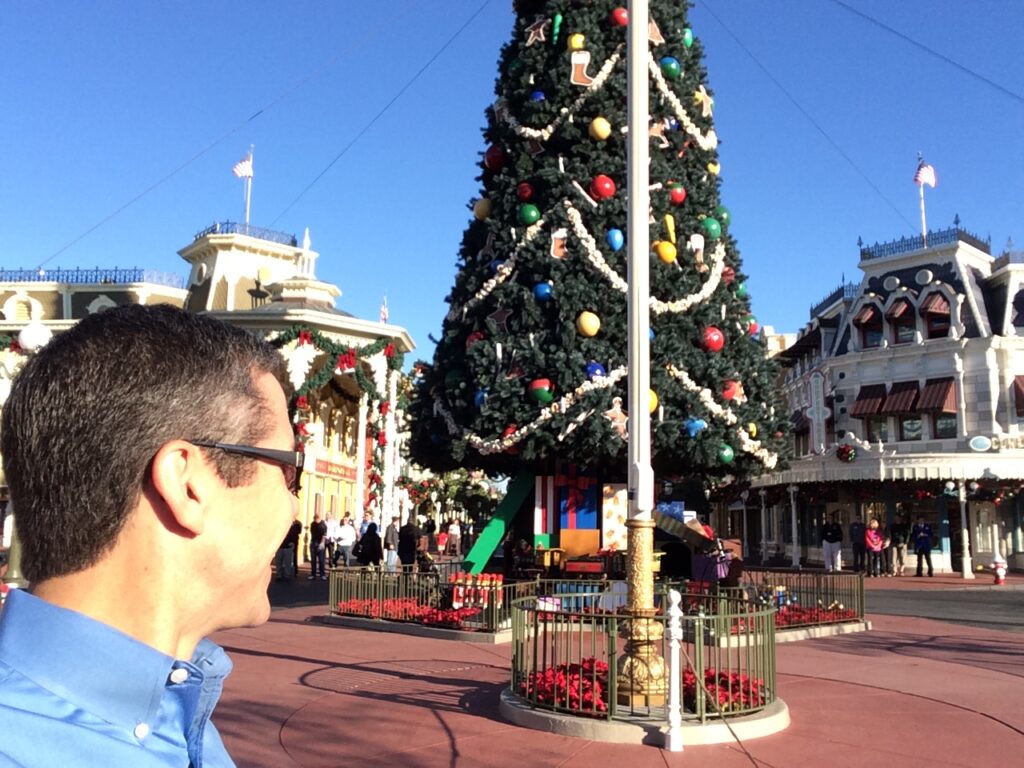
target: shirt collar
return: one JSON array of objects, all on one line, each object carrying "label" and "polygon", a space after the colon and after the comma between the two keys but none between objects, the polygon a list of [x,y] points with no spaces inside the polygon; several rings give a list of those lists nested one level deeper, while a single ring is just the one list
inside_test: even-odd
[{"label": "shirt collar", "polygon": [[[21,590],[12,590],[0,615],[0,658],[31,680],[77,706],[113,724],[130,729],[140,722],[148,722],[158,710],[160,700],[172,669],[180,664],[171,657],[109,626],[75,611],[56,606]],[[232,670],[231,662],[220,647],[208,640],[202,640],[190,662],[204,677],[223,679]]]}]

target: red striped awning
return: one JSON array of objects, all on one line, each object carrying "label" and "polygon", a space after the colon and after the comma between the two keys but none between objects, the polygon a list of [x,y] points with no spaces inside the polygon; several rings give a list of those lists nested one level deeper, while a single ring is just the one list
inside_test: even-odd
[{"label": "red striped awning", "polygon": [[950,306],[948,300],[940,293],[937,292],[930,295],[921,306],[920,310],[921,314],[929,314],[950,315]]},{"label": "red striped awning", "polygon": [[926,382],[916,409],[921,412],[951,414],[955,414],[957,410],[954,386],[952,377],[937,379],[931,379]]},{"label": "red striped awning", "polygon": [[915,381],[894,383],[880,412],[884,415],[891,415],[915,413],[919,392],[919,384]]},{"label": "red striped awning", "polygon": [[1015,376],[1014,385],[1015,397],[1016,415],[1019,417],[1024,416],[1024,376],[1020,375]]},{"label": "red striped awning", "polygon": [[879,319],[878,310],[876,306],[870,304],[863,307],[852,320],[855,325],[862,325],[867,324],[877,319]]},{"label": "red striped awning", "polygon": [[877,415],[880,411],[886,398],[886,384],[881,384],[862,386],[855,401],[849,411],[849,415],[854,418],[866,418]]},{"label": "red striped awning", "polygon": [[910,305],[908,301],[904,299],[901,299],[893,304],[886,313],[886,317],[890,319],[897,319],[901,317],[910,310]]}]

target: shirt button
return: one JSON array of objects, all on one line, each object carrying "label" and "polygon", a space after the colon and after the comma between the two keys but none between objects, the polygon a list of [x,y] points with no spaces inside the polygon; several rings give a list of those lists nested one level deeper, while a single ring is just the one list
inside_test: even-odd
[{"label": "shirt button", "polygon": [[145,738],[149,733],[149,726],[145,723],[139,723],[134,730],[134,734],[137,739],[141,740]]},{"label": "shirt button", "polygon": [[175,668],[170,674],[170,681],[174,684],[179,684],[185,682],[188,678],[189,674],[187,669],[183,668]]}]

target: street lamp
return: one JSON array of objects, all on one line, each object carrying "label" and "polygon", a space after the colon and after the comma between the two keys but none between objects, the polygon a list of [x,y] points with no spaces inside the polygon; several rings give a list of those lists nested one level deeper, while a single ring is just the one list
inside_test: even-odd
[{"label": "street lamp", "polygon": [[739,494],[743,504],[742,533],[742,555],[745,559],[749,547],[748,538],[747,509],[747,501],[749,497],[749,489],[745,489]]},{"label": "street lamp", "polygon": [[760,562],[763,566],[766,561],[767,535],[767,520],[766,503],[767,489],[760,489],[759,494],[761,501],[761,541]]},{"label": "street lamp", "polygon": [[[958,484],[951,480],[946,482],[945,486],[948,493],[956,490],[960,506],[961,528],[961,571],[963,579],[974,579],[968,532],[966,486],[963,479]],[[971,484],[977,486],[976,482]]]},{"label": "street lamp", "polygon": [[788,487],[791,504],[791,527],[792,551],[791,566],[797,570],[800,566],[800,555],[798,543],[798,535],[797,528],[798,524],[797,513],[796,495],[799,489],[799,485],[793,484]]}]

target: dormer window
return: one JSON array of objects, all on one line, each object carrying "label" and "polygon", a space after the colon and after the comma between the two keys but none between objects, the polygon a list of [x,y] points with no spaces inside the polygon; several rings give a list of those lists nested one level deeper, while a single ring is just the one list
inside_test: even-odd
[{"label": "dormer window", "polygon": [[927,339],[947,338],[950,327],[950,304],[942,293],[932,293],[923,303],[920,310],[926,324],[926,335]]},{"label": "dormer window", "polygon": [[883,338],[883,317],[877,306],[868,304],[864,306],[856,315],[853,321],[860,331],[862,349],[876,348],[880,346]]},{"label": "dormer window", "polygon": [[902,344],[911,343],[914,339],[916,328],[916,321],[910,304],[907,299],[899,299],[887,311],[886,316],[889,321],[892,332],[892,340],[894,344]]}]

